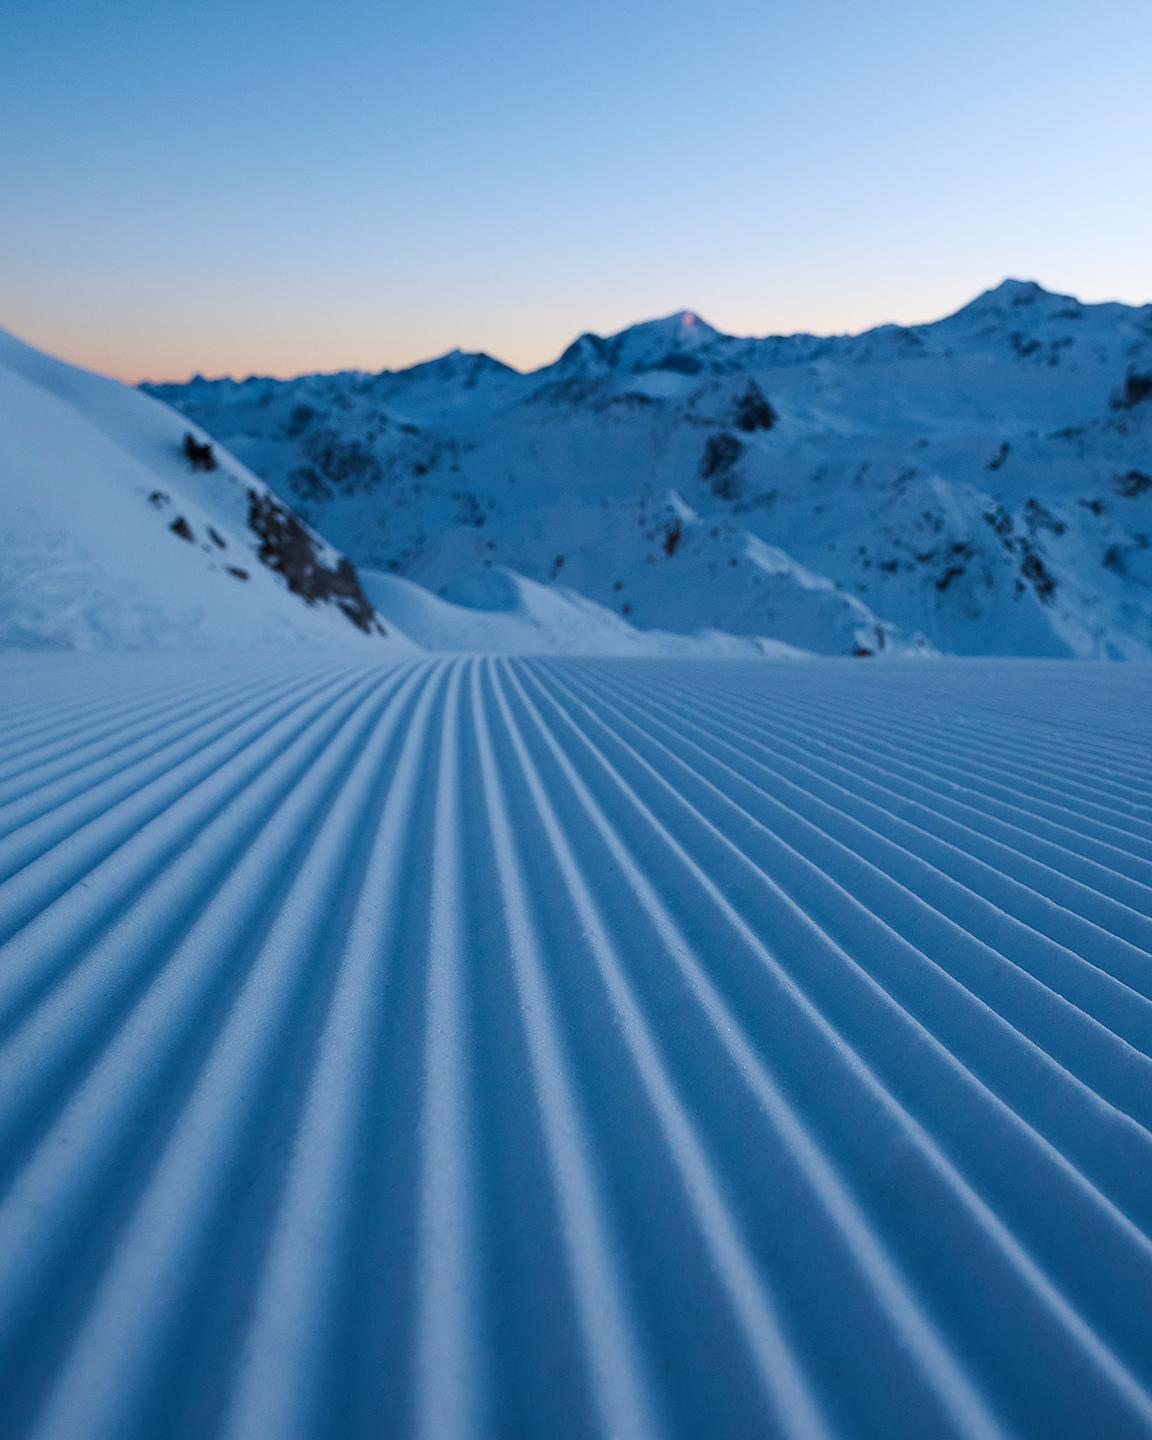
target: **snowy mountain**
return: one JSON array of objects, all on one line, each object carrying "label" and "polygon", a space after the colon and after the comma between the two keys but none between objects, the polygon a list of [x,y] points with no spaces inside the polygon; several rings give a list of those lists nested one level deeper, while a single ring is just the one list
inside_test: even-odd
[{"label": "snowy mountain", "polygon": [[353,565],[308,528],[263,482],[168,407],[130,388],[55,360],[0,331],[0,503],[4,512],[0,547],[0,646],[143,649],[305,642],[379,648],[386,630],[366,598]]},{"label": "snowy mountain", "polygon": [[1152,655],[1152,306],[1087,305],[1026,282],[1007,281],[941,322],[911,327],[886,325],[857,336],[733,338],[687,311],[606,337],[582,335],[552,366],[524,375],[483,354],[454,354],[402,371],[146,386],[225,442],[362,567],[396,574],[444,593],[465,571],[503,566],[543,585],[562,584],[641,630],[763,637],[828,654],[918,651],[1124,658]]}]

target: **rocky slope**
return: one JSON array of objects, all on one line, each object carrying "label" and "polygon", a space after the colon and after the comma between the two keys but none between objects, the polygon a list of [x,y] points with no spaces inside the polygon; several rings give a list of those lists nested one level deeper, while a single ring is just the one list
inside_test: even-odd
[{"label": "rocky slope", "polygon": [[79,648],[169,648],[297,642],[378,646],[386,633],[350,561],[314,533],[267,485],[183,417],[139,392],[50,358],[0,330],[0,500],[4,521],[0,547],[0,646]]}]

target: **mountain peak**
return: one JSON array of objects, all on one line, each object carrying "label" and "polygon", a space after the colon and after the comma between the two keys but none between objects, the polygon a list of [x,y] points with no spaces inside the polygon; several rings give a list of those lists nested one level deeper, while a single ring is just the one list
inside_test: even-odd
[{"label": "mountain peak", "polygon": [[512,367],[483,351],[471,351],[456,347],[442,355],[407,367],[398,371],[381,371],[381,378],[408,380],[429,378],[450,379],[476,375],[482,373],[498,373],[513,374],[517,373]]},{"label": "mountain peak", "polygon": [[605,369],[642,370],[669,357],[693,351],[715,341],[721,334],[693,311],[681,310],[662,318],[641,322],[606,337],[590,332],[583,334],[562,354],[559,363],[569,368],[577,365]]},{"label": "mountain peak", "polygon": [[1038,299],[1049,294],[1038,282],[1009,277],[988,291],[980,298],[997,300],[1001,302],[1016,305],[1033,303]]},{"label": "mountain peak", "polygon": [[710,331],[714,329],[697,314],[690,310],[680,310],[666,317],[661,321],[652,322],[666,327],[686,331],[695,331],[699,326]]},{"label": "mountain peak", "polygon": [[667,316],[631,326],[620,332],[616,338],[633,335],[642,335],[660,338],[668,343],[692,346],[706,342],[714,338],[720,333],[692,310],[680,310]]},{"label": "mountain peak", "polygon": [[998,285],[982,293],[958,310],[955,315],[972,315],[979,316],[1000,314],[1016,310],[1024,310],[1043,301],[1057,301],[1063,304],[1076,304],[1075,298],[1048,291],[1036,281],[1007,278]]}]

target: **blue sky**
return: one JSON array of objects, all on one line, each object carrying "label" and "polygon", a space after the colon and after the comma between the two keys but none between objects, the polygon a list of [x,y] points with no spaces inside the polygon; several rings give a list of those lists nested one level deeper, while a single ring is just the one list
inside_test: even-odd
[{"label": "blue sky", "polygon": [[1152,5],[1146,0],[922,0],[684,3],[680,1],[428,0],[417,6],[354,0],[207,0],[178,7],[165,0],[5,0],[0,64],[0,324],[71,359],[130,378],[401,365],[459,346],[485,349],[523,367],[548,361],[581,329],[609,330],[684,307],[735,333],[854,330],[879,321],[933,319],[1010,274],[1096,299],[1152,300],[1152,194],[1146,153],[1152,106]]}]

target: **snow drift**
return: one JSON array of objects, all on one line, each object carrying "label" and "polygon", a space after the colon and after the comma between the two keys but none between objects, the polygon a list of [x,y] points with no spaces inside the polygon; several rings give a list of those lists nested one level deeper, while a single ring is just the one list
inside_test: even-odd
[{"label": "snow drift", "polygon": [[467,571],[450,583],[439,597],[403,577],[366,570],[361,572],[365,590],[380,616],[392,627],[430,651],[518,654],[564,654],[594,656],[704,656],[738,658],[795,658],[806,652],[771,639],[706,632],[695,635],[638,630],[614,612],[564,586],[539,584],[502,567]]}]

